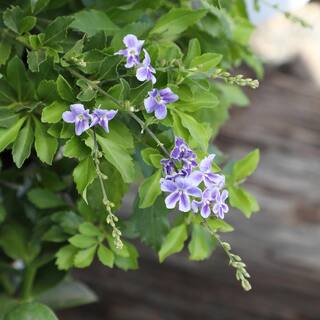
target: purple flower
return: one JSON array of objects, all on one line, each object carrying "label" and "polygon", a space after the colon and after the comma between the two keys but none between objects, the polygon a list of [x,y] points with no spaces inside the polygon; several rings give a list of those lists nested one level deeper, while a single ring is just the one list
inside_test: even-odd
[{"label": "purple flower", "polygon": [[215,156],[214,154],[210,154],[209,156],[205,158],[200,162],[199,167],[200,171],[197,171],[193,172],[195,178],[199,180],[200,181],[204,181],[205,186],[208,188],[217,187],[220,189],[224,188],[225,178],[223,175],[216,174],[212,172],[211,173],[212,166],[212,162]]},{"label": "purple flower", "polygon": [[170,156],[174,159],[177,160],[181,161],[184,163],[183,170],[187,173],[185,174],[190,175],[192,171],[192,168],[197,166],[196,157],[196,156],[182,138],[176,137],[175,144],[175,146],[171,152]]},{"label": "purple flower", "polygon": [[71,111],[67,111],[62,114],[62,117],[65,122],[70,123],[75,123],[75,131],[76,135],[80,135],[89,128],[89,121],[91,118],[91,116],[88,109],[85,110],[83,105],[81,104],[73,104],[69,107]]},{"label": "purple flower", "polygon": [[190,196],[197,197],[201,198],[202,192],[193,181],[188,178],[178,177],[175,181],[171,180],[162,179],[160,182],[161,190],[165,192],[171,193],[166,197],[165,202],[167,209],[174,209],[179,201],[179,210],[183,212],[187,212],[191,210]]},{"label": "purple flower", "polygon": [[225,201],[228,197],[228,192],[227,190],[223,190],[221,194],[219,193],[217,193],[216,199],[216,203],[213,207],[213,211],[216,215],[222,219],[224,218],[224,214],[228,212],[229,210],[228,206],[225,202]]},{"label": "purple flower", "polygon": [[109,130],[108,122],[114,118],[118,111],[116,110],[94,109],[92,116],[92,122],[90,126],[91,127],[96,126],[94,125],[99,125],[104,128],[104,129],[108,134]]},{"label": "purple flower", "polygon": [[149,97],[144,100],[144,105],[147,112],[148,113],[156,112],[155,113],[155,117],[160,120],[165,118],[167,114],[167,110],[166,106],[168,103],[172,103],[178,100],[178,96],[172,92],[170,88],[166,88],[161,90],[155,89],[154,89],[148,93]]},{"label": "purple flower", "polygon": [[154,75],[152,74],[156,73],[156,70],[151,66],[151,62],[150,57],[147,51],[144,48],[143,52],[144,51],[145,58],[144,58],[142,66],[141,66],[137,69],[136,76],[139,81],[149,81],[151,80],[154,85],[156,83],[156,79]]},{"label": "purple flower", "polygon": [[172,159],[164,159],[160,160],[160,162],[163,168],[163,170],[166,176],[170,176],[175,172],[174,170],[175,168],[174,163]]},{"label": "purple flower", "polygon": [[126,49],[119,50],[119,51],[114,54],[119,55],[126,56],[127,60],[127,61],[125,65],[126,68],[131,68],[139,64],[140,62],[139,58],[144,41],[142,40],[138,40],[136,36],[131,34],[127,34],[123,39],[123,43],[125,44],[126,48]]},{"label": "purple flower", "polygon": [[192,210],[197,213],[199,209],[200,208],[201,208],[200,213],[203,218],[208,218],[212,211],[212,206],[215,205],[215,201],[217,198],[218,193],[219,195],[219,190],[216,188],[212,189],[206,189],[203,193],[201,201],[197,201],[193,200],[192,203]]}]

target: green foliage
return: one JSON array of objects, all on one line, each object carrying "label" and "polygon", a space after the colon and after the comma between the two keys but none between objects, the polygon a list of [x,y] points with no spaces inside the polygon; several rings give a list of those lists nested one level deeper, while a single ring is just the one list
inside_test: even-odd
[{"label": "green foliage", "polygon": [[[261,65],[247,45],[253,28],[246,16],[243,1],[225,1],[203,0],[195,2],[129,0],[108,2],[98,1],[75,1],[71,4],[66,1],[32,0],[0,4],[0,161],[0,243],[2,260],[0,274],[0,319],[56,319],[52,312],[39,301],[56,309],[95,301],[95,297],[89,289],[64,277],[69,269],[90,267],[95,258],[108,268],[116,267],[125,270],[137,270],[139,253],[129,239],[137,238],[158,253],[160,262],[187,247],[190,259],[198,261],[209,258],[217,244],[223,245],[217,233],[234,231],[227,222],[210,217],[205,226],[199,214],[180,214],[172,223],[161,192],[159,182],[163,174],[160,160],[166,157],[174,142],[174,135],[184,138],[201,159],[212,151],[211,140],[229,117],[229,110],[232,105],[243,107],[249,102],[240,86],[257,87],[258,81],[229,73],[243,62],[253,68],[260,78],[262,74]],[[241,184],[256,170],[259,160],[259,151],[255,150],[240,160],[231,162],[224,167],[231,206],[240,210],[248,217],[259,210],[258,202]],[[123,37],[131,33],[145,40],[144,47],[150,54],[153,66],[156,70],[157,84],[137,81],[134,70],[124,68],[124,58],[114,53],[124,48]],[[80,136],[75,135],[75,125],[62,121],[62,115],[73,103],[82,103],[91,111],[96,108],[117,110],[117,115],[109,124],[109,133],[99,127],[91,128]],[[145,112],[144,100],[153,88],[170,87],[180,100],[168,105],[168,116],[162,121]],[[248,289],[247,274],[239,258],[226,250],[239,279]],[[122,208],[123,200],[131,185],[139,189],[132,211]],[[17,270],[12,266],[23,262],[22,270]],[[216,163],[213,170],[220,171]]]}]

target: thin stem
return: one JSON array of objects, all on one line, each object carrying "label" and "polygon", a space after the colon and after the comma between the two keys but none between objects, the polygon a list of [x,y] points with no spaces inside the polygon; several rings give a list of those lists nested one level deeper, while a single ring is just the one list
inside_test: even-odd
[{"label": "thin stem", "polygon": [[23,299],[27,301],[31,299],[33,286],[34,281],[36,274],[37,269],[34,265],[30,264],[30,265],[26,267],[24,275],[24,277],[22,285],[22,290],[21,294]]},{"label": "thin stem", "polygon": [[[132,118],[141,126],[142,132],[146,131],[149,135],[157,144],[161,149],[166,156],[170,156],[170,153],[152,131],[151,129],[146,126],[145,122],[136,115],[131,111],[127,111],[131,118]],[[107,97],[112,101],[118,106],[123,109],[123,105],[116,99],[104,90],[101,88],[94,82],[88,79],[81,74],[77,71],[73,69],[69,68],[70,74],[71,72],[74,76],[87,82],[99,92],[103,95]]]},{"label": "thin stem", "polygon": [[114,239],[115,246],[120,249],[123,247],[123,243],[121,239],[121,232],[116,225],[116,222],[118,222],[118,217],[112,213],[112,209],[111,209],[114,205],[108,198],[103,180],[107,178],[101,171],[100,168],[99,153],[99,149],[96,137],[96,134],[94,130],[93,133],[94,145],[94,149],[93,153],[96,172],[99,180],[101,189],[103,196],[103,205],[104,205],[107,212],[107,216],[106,220],[108,224],[112,227],[112,235]]}]

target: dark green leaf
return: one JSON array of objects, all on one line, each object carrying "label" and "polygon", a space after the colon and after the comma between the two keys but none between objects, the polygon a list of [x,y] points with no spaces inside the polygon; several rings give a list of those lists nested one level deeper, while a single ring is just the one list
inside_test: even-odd
[{"label": "dark green leaf", "polygon": [[160,186],[161,170],[157,170],[154,174],[146,179],[145,180],[142,184],[139,189],[139,199],[140,197],[139,207],[143,209],[143,208],[147,208],[153,205],[157,198],[161,193]]},{"label": "dark green leaf", "polygon": [[29,202],[30,201],[38,208],[42,209],[55,208],[60,207],[65,205],[64,201],[56,194],[48,190],[39,188],[34,188],[29,191],[27,195],[28,195]]}]

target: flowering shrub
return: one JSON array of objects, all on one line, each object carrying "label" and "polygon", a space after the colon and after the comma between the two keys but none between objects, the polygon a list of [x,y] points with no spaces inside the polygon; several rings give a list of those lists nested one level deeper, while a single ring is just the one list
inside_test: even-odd
[{"label": "flowering shrub", "polygon": [[[95,296],[86,286],[66,276],[71,268],[88,268],[95,258],[108,268],[116,267],[125,270],[138,268],[137,239],[153,248],[162,262],[169,256],[182,250],[187,245],[190,260],[208,259],[217,246],[221,244],[245,291],[250,289],[246,267],[239,256],[232,253],[230,245],[220,238],[220,233],[233,231],[232,226],[222,219],[228,219],[230,206],[240,210],[247,218],[260,209],[256,200],[241,184],[254,172],[259,160],[259,153],[256,149],[239,161],[230,161],[210,143],[228,117],[230,105],[246,106],[248,101],[239,86],[257,87],[259,82],[227,71],[245,61],[261,76],[261,66],[247,46],[252,27],[247,18],[243,0],[225,1],[206,0],[192,1],[138,1],[115,0],[111,2],[87,0],[77,2],[41,0],[21,1],[1,5],[0,70],[0,144],[1,160],[0,185],[1,189],[0,220],[1,273],[0,278],[0,319],[25,320],[43,313],[43,319],[57,319],[49,308],[61,308],[94,301]],[[139,187],[133,207],[121,210],[123,200],[131,185]]]}]

